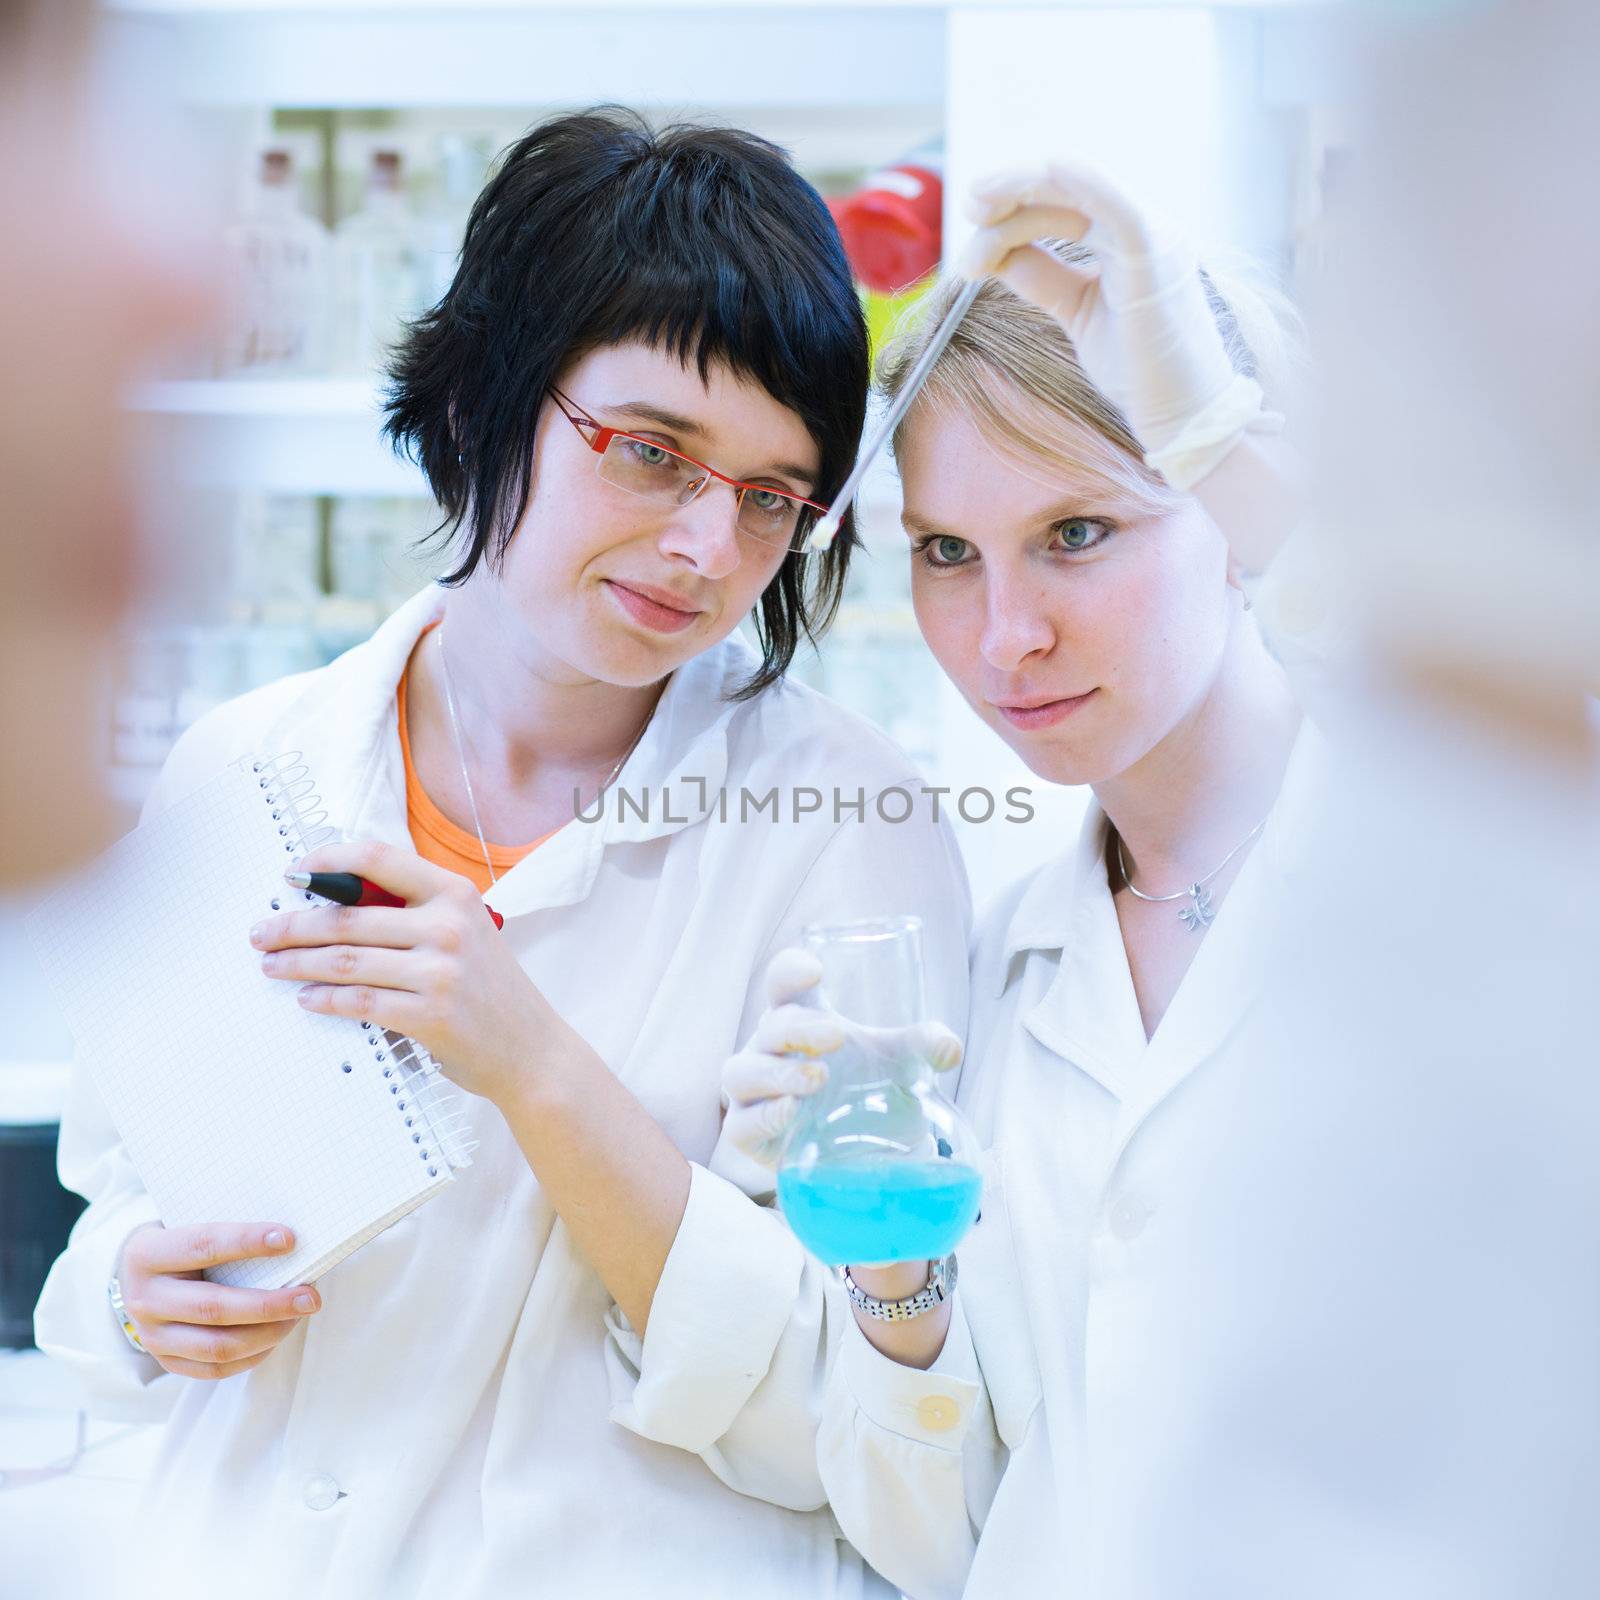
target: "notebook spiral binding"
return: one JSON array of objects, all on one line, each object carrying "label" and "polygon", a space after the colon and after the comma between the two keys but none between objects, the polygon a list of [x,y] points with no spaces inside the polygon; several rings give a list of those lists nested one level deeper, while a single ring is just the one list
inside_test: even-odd
[{"label": "notebook spiral binding", "polygon": [[[454,1170],[469,1166],[477,1141],[471,1139],[469,1118],[459,1096],[449,1089],[436,1060],[417,1040],[363,1020],[361,1026],[375,1067],[382,1072],[394,1104],[430,1177],[437,1176],[441,1163]],[[303,856],[336,836],[299,750],[250,764],[291,860]],[[319,902],[310,891],[302,891],[307,902]]]}]

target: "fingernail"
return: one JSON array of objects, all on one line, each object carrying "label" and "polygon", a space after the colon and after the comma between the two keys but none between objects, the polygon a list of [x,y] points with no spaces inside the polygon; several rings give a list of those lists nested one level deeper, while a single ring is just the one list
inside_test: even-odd
[{"label": "fingernail", "polygon": [[315,1301],[312,1295],[307,1293],[294,1296],[293,1302],[294,1308],[301,1313],[309,1313],[315,1310]]},{"label": "fingernail", "polygon": [[264,930],[264,924],[258,924],[251,928],[249,935],[249,939],[252,944],[258,946],[263,942]]},{"label": "fingernail", "polygon": [[272,1249],[282,1249],[287,1247],[287,1238],[283,1231],[275,1229],[268,1232],[266,1236],[267,1246]]}]

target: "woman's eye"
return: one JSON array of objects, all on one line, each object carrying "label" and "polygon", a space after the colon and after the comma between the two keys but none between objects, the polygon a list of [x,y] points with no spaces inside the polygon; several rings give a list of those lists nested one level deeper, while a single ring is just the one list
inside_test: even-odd
[{"label": "woman's eye", "polygon": [[662,447],[646,441],[629,439],[628,444],[637,461],[642,465],[649,467],[659,467],[671,462],[675,459],[669,451]]},{"label": "woman's eye", "polygon": [[1054,531],[1060,539],[1062,547],[1069,550],[1081,550],[1093,547],[1102,541],[1109,531],[1106,524],[1092,519],[1072,518],[1057,524]]},{"label": "woman's eye", "polygon": [[952,536],[940,536],[921,547],[930,554],[930,564],[937,566],[953,566],[962,564],[969,549],[968,541]]},{"label": "woman's eye", "polygon": [[788,504],[788,497],[776,491],[761,489],[751,489],[746,491],[746,499],[758,510],[764,513],[773,513],[785,509]]}]

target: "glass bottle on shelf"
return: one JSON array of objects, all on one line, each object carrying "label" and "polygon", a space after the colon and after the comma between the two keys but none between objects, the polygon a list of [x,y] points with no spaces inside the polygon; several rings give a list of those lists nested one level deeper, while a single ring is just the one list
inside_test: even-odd
[{"label": "glass bottle on shelf", "polygon": [[342,602],[369,608],[369,630],[447,567],[440,552],[418,548],[437,520],[432,503],[419,497],[360,497],[340,498],[333,507],[330,548],[332,592]]},{"label": "glass bottle on shelf", "polygon": [[438,185],[435,203],[430,207],[423,228],[425,261],[422,300],[428,307],[436,304],[444,297],[455,277],[469,213],[483,183],[490,156],[485,139],[457,134],[443,134],[437,141]]},{"label": "glass bottle on shelf", "polygon": [[377,507],[382,531],[382,555],[379,567],[377,597],[381,615],[387,616],[453,564],[445,560],[436,543],[427,548],[421,543],[439,521],[432,501],[410,497],[392,497],[380,501]]},{"label": "glass bottle on shelf", "polygon": [[415,223],[404,190],[402,157],[397,150],[381,149],[371,152],[364,206],[338,226],[335,236],[336,315],[335,366],[341,373],[370,374],[383,365],[405,319],[416,316],[423,302],[425,265]]},{"label": "glass bottle on shelf", "polygon": [[235,624],[194,626],[187,630],[187,656],[183,687],[177,696],[175,722],[180,730],[185,729],[212,708],[231,699],[248,686],[243,679],[242,656],[250,631]]},{"label": "glass bottle on shelf", "polygon": [[181,731],[176,722],[176,704],[186,677],[185,647],[180,629],[142,628],[130,632],[120,640],[112,691],[110,761],[119,792],[135,792],[155,776]]},{"label": "glass bottle on shelf", "polygon": [[917,1044],[918,1025],[925,1020],[919,918],[899,917],[806,928],[803,942],[822,962],[822,978],[816,1001],[844,1020],[845,1046],[825,1057],[830,1076],[825,1086],[801,1103],[779,1164],[777,1191],[784,1218],[805,1247],[829,1266],[935,1259],[951,1252],[977,1216],[981,1186],[975,1137],[957,1108],[934,1087],[935,1071]]},{"label": "glass bottle on shelf", "polygon": [[229,310],[220,363],[224,374],[299,375],[320,370],[325,354],[322,334],[327,292],[329,237],[324,226],[299,208],[292,154],[276,147],[261,152],[256,180],[240,219],[227,230],[224,239]]},{"label": "glass bottle on shelf", "polygon": [[276,624],[304,622],[319,597],[317,504],[311,497],[246,492],[239,497],[234,527],[234,553],[231,588],[233,621],[248,624]]}]

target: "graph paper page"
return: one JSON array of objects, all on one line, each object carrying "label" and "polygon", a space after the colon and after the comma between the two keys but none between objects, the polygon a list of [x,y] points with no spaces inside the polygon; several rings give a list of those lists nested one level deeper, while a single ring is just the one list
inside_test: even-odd
[{"label": "graph paper page", "polygon": [[79,1051],[166,1226],[225,1221],[288,1223],[296,1233],[296,1250],[287,1257],[248,1260],[209,1272],[212,1279],[256,1288],[304,1282],[450,1181],[451,1170],[382,1034],[353,1020],[308,1013],[297,1003],[298,982],[264,976],[247,931],[265,916],[315,903],[283,882],[282,873],[301,851],[292,824],[246,759],[130,834],[40,907],[29,924],[44,966],[61,1000]]}]

